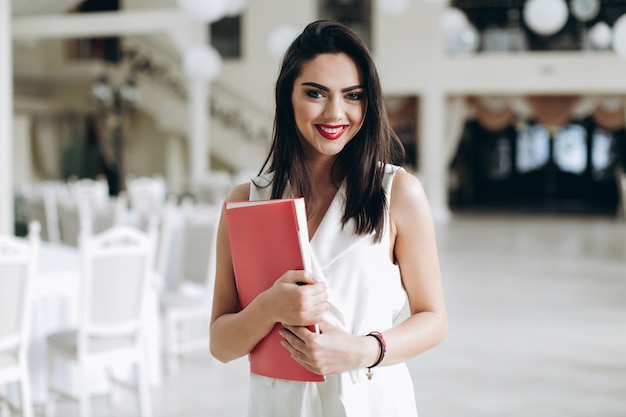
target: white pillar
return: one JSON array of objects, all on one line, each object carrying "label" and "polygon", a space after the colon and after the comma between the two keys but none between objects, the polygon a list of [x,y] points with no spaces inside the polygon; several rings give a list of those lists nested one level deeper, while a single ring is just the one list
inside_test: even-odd
[{"label": "white pillar", "polygon": [[421,176],[429,201],[435,222],[445,222],[449,220],[450,214],[448,203],[447,176],[447,161],[445,137],[445,121],[446,99],[443,91],[436,89],[426,90],[421,96],[420,103],[420,159],[419,163]]},{"label": "white pillar", "polygon": [[14,233],[13,197],[12,164],[13,146],[12,148],[13,96],[12,52],[11,1],[3,0],[0,4],[0,126],[0,233]]},{"label": "white pillar", "polygon": [[189,142],[188,146],[190,170],[189,175],[191,190],[194,190],[198,183],[209,168],[209,118],[208,97],[209,89],[208,82],[201,80],[188,79],[188,104],[189,126],[188,136]]},{"label": "white pillar", "polygon": [[[189,173],[189,188],[193,191],[197,187],[198,183],[210,168],[209,163],[210,144],[209,107],[209,81],[188,77],[187,81],[188,89],[188,139],[189,161],[190,168]],[[186,53],[192,47],[209,43],[210,34],[207,24],[189,18],[185,28],[181,30],[181,34],[186,42],[182,47],[182,54]]]}]

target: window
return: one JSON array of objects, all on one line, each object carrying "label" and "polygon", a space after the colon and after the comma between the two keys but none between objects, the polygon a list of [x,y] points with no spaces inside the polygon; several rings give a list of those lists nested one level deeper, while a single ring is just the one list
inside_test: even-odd
[{"label": "window", "polygon": [[210,40],[212,45],[221,55],[224,59],[233,58],[241,58],[241,15],[235,16],[228,16],[210,25]]},{"label": "window", "polygon": [[361,38],[371,50],[371,26],[372,0],[322,0],[319,4],[319,15],[320,19],[324,19],[338,21],[346,24],[352,28]]}]

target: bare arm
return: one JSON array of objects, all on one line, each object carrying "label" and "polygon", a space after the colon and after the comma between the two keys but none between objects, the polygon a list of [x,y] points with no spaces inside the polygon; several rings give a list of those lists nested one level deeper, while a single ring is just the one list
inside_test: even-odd
[{"label": "bare arm", "polygon": [[391,206],[392,235],[396,236],[393,244],[393,252],[400,268],[403,284],[407,292],[410,312],[410,317],[400,324],[384,333],[388,348],[388,352],[383,363],[389,365],[407,360],[439,344],[447,334],[447,315],[442,285],[440,268],[434,226],[430,209],[423,187],[414,176],[401,170],[395,175],[392,189]]}]

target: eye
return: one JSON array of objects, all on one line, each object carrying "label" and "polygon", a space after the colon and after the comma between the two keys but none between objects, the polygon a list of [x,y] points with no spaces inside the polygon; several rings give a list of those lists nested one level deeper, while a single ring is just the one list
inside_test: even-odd
[{"label": "eye", "polygon": [[306,93],[307,96],[313,98],[322,98],[323,96],[322,92],[318,90],[307,90]]},{"label": "eye", "polygon": [[363,99],[364,97],[364,92],[351,92],[346,95],[346,97],[347,99],[353,101],[359,101]]}]

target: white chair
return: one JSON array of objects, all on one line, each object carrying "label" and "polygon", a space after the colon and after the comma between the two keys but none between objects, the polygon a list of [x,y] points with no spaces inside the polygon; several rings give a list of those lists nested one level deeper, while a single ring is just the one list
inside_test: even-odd
[{"label": "white chair", "polygon": [[[84,193],[66,194],[59,194],[57,197],[57,210],[60,228],[60,232],[61,242],[70,246],[78,246],[78,241],[81,234],[90,235],[100,233],[115,225],[120,225],[125,223],[127,212],[127,199],[126,194],[122,193],[116,197],[101,196],[97,198],[91,198],[85,191]],[[143,230],[147,232],[147,225]],[[95,192],[99,189],[94,188]]]},{"label": "white chair", "polygon": [[129,175],[126,179],[126,185],[130,209],[141,217],[144,222],[144,227],[146,221],[152,214],[161,210],[166,201],[167,195],[167,188],[165,180],[162,176],[144,177],[134,177]]},{"label": "white chair", "polygon": [[[152,271],[155,233],[155,226],[148,234],[128,226],[115,226],[98,235],[83,235],[80,240],[81,262],[81,281],[78,328],[51,334],[47,337],[48,347],[48,372],[50,393],[79,401],[80,417],[90,417],[88,375],[93,368],[106,368],[112,383],[116,383],[113,371],[121,366],[136,365],[136,383],[130,384],[137,389],[140,416],[145,417],[151,416],[151,405],[145,344],[145,300]],[[78,370],[78,394],[74,395],[53,385],[54,374],[58,358],[76,362]]]},{"label": "white chair", "polygon": [[56,202],[57,195],[64,186],[62,183],[52,182],[43,182],[21,187],[20,191],[25,202],[26,217],[28,221],[38,221],[41,226],[41,239],[47,241],[56,242],[60,242],[60,228]]},{"label": "white chair", "polygon": [[199,203],[214,204],[221,204],[233,185],[233,178],[230,172],[221,170],[212,170],[205,173],[194,187],[194,196]]},{"label": "white chair", "polygon": [[70,180],[67,185],[72,198],[75,201],[83,198],[89,201],[92,205],[99,206],[103,205],[109,200],[109,190],[107,180],[102,176],[100,176],[96,179],[84,178],[76,180]]},{"label": "white chair", "polygon": [[[221,207],[217,205],[188,205],[183,206],[181,210],[182,217],[181,246],[178,261],[178,272],[174,289],[162,291],[160,298],[160,302],[163,319],[164,349],[167,369],[170,374],[176,372],[179,368],[180,355],[195,351],[209,351],[209,343],[211,307],[215,269],[215,252],[217,229]],[[165,220],[163,225],[171,225],[171,220]]]},{"label": "white chair", "polygon": [[60,234],[61,242],[66,245],[77,247],[81,231],[91,234],[90,224],[88,220],[90,216],[87,200],[82,198],[78,200],[66,197],[62,197],[57,200],[57,207],[60,229]]},{"label": "white chair", "polygon": [[[0,235],[0,388],[9,383],[18,382],[21,388],[21,396],[20,407],[10,404],[11,408],[20,408],[22,416],[31,417],[33,413],[31,398],[27,357],[30,326],[31,304],[31,290],[37,259],[40,237],[40,224],[32,221],[29,225],[29,241],[25,242],[21,239],[11,235]],[[0,404],[10,403],[9,399],[0,395]],[[5,390],[0,390],[1,395]]]}]

